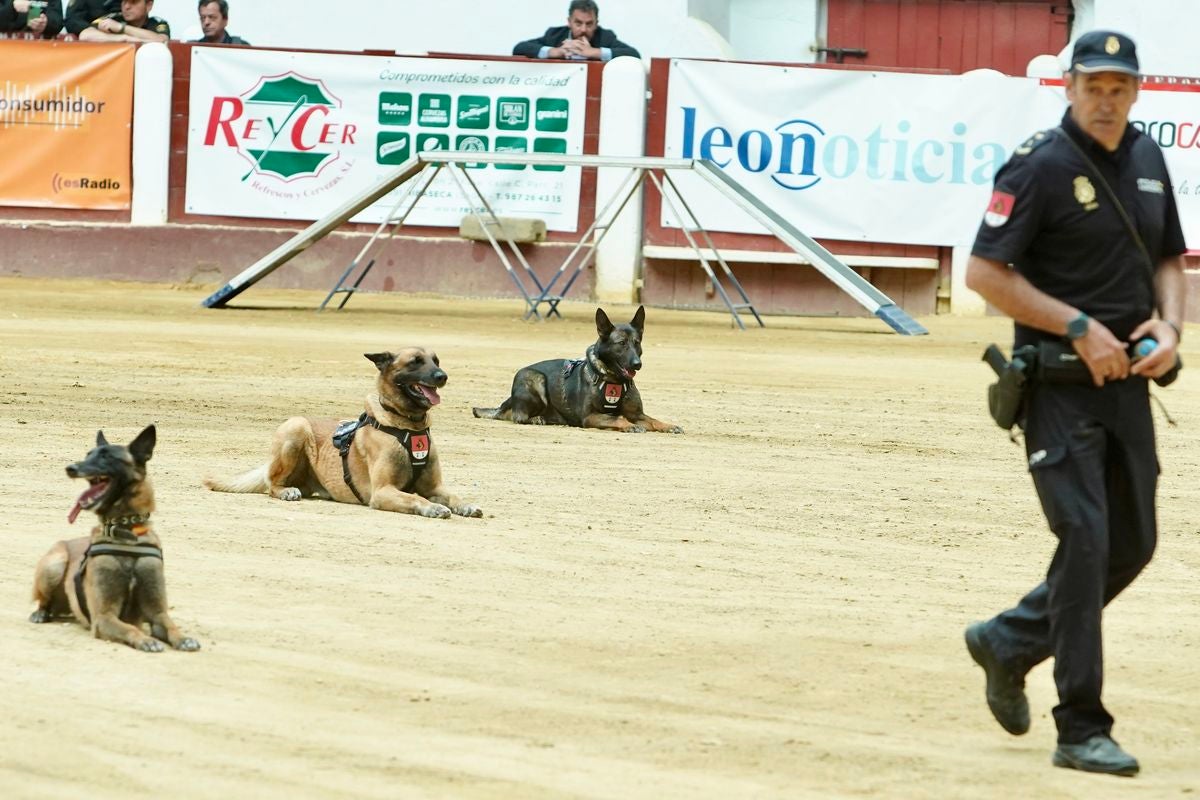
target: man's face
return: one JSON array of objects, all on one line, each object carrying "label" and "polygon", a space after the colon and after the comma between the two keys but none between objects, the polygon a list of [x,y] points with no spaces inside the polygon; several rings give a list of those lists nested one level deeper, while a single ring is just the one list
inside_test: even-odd
[{"label": "man's face", "polygon": [[153,0],[122,0],[121,7],[122,15],[126,23],[132,25],[139,27],[145,24],[149,16],[153,4]]},{"label": "man's face", "polygon": [[1108,150],[1115,150],[1124,134],[1131,108],[1138,96],[1138,80],[1133,76],[1116,72],[1068,73],[1066,83],[1067,97],[1071,104],[1071,116],[1083,130]]},{"label": "man's face", "polygon": [[224,38],[227,21],[222,15],[219,4],[213,2],[202,6],[199,11],[199,18],[203,34],[206,39],[217,41]]},{"label": "man's face", "polygon": [[568,22],[571,33],[571,38],[576,39],[583,37],[590,40],[597,26],[597,20],[596,15],[586,11],[576,10],[569,15]]}]

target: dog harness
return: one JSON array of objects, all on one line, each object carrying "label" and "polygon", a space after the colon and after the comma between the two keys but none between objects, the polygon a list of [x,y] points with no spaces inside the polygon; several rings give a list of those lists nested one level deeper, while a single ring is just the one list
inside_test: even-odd
[{"label": "dog harness", "polygon": [[162,550],[158,546],[137,541],[137,537],[149,532],[148,515],[131,515],[104,520],[102,533],[105,538],[92,542],[83,557],[74,578],[74,590],[78,606],[84,617],[90,624],[91,620],[83,585],[84,578],[89,559],[94,556],[107,555],[130,557],[134,558],[151,557],[163,560]]},{"label": "dog harness", "polygon": [[598,359],[594,355],[592,348],[588,348],[587,357],[568,361],[563,365],[562,378],[563,407],[567,407],[566,396],[566,383],[571,373],[585,363],[592,367],[596,376],[590,380],[595,386],[603,411],[608,414],[615,415],[619,413],[620,403],[628,388],[628,382],[616,382],[603,380],[605,372],[597,366]]},{"label": "dog harness", "polygon": [[428,464],[431,447],[429,428],[415,431],[384,425],[365,411],[356,421],[347,421],[338,426],[332,437],[333,444],[339,451],[343,468],[343,481],[362,505],[367,503],[354,484],[349,467],[348,457],[356,432],[364,426],[372,427],[397,439],[408,453],[412,475],[400,491],[411,492]]}]

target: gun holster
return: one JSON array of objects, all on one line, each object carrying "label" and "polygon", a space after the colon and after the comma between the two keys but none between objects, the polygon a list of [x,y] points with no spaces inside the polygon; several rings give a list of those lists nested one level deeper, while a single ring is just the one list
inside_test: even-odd
[{"label": "gun holster", "polygon": [[1031,375],[1036,367],[1037,351],[1035,347],[1029,346],[1016,349],[1011,360],[1006,360],[997,346],[992,343],[985,351],[983,358],[997,375],[997,381],[988,386],[987,394],[989,413],[1000,428],[1009,431],[1015,426],[1023,427],[1027,394]]}]

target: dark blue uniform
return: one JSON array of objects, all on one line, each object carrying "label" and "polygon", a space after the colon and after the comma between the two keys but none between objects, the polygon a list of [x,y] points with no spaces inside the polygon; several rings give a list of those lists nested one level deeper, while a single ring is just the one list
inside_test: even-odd
[{"label": "dark blue uniform", "polygon": [[[1097,734],[1110,735],[1113,720],[1101,702],[1103,675],[1101,610],[1138,575],[1152,556],[1156,543],[1155,492],[1159,468],[1146,378],[1133,376],[1098,387],[1034,382],[1026,404],[1025,437],[1030,470],[1043,510],[1059,543],[1045,580],[1011,609],[986,623],[986,638],[997,657],[1019,676],[1053,654],[1059,703],[1054,710],[1060,744],[1077,744]],[[1078,127],[1067,112],[1060,130],[1043,131],[1023,144],[996,176],[995,191],[973,248],[973,255],[1011,265],[1035,287],[1100,321],[1122,341],[1155,312],[1154,272],[1163,258],[1182,254],[1185,246],[1172,187],[1160,149],[1130,125],[1115,152],[1106,151]],[[1094,172],[1065,136],[1073,138],[1105,177],[1138,229],[1153,262],[1149,265]],[[1018,346],[1058,337],[1016,323],[1015,342]]]}]

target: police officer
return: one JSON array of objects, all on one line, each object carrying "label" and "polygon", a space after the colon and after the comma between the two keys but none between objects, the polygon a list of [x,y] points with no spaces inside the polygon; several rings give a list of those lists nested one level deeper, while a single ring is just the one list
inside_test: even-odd
[{"label": "police officer", "polygon": [[0,0],[0,33],[28,31],[36,36],[46,39],[54,39],[63,27],[62,5],[56,0],[31,8],[29,0]]},{"label": "police officer", "polygon": [[[1185,307],[1184,241],[1170,179],[1159,146],[1127,122],[1138,91],[1139,69],[1134,42],[1120,33],[1094,30],[1078,38],[1065,81],[1070,106],[1059,128],[1034,134],[996,175],[994,192],[968,262],[967,285],[1015,320],[1015,346],[1051,341],[1068,342],[1089,370],[1091,383],[1071,384],[1034,380],[1026,401],[1025,438],[1030,471],[1044,512],[1059,543],[1045,580],[1011,609],[966,629],[968,651],[986,673],[986,699],[994,717],[1010,733],[1020,735],[1031,726],[1023,678],[1031,668],[1052,655],[1059,702],[1053,712],[1059,734],[1053,765],[1103,773],[1133,776],[1140,765],[1111,738],[1113,719],[1102,703],[1101,613],[1104,606],[1129,585],[1149,561],[1156,545],[1155,493],[1158,469],[1147,382],[1174,367]],[[1126,344],[1148,336],[1158,343],[1150,355],[1131,363]]]},{"label": "police officer", "polygon": [[[170,39],[170,27],[166,21],[150,15],[154,0],[120,0],[115,3],[116,10],[109,10],[115,4],[110,0],[73,0],[68,8],[66,25],[68,32],[75,33],[80,40],[97,41],[121,41],[136,42],[157,41],[164,42]],[[97,17],[88,16],[95,11],[101,12]]]}]

